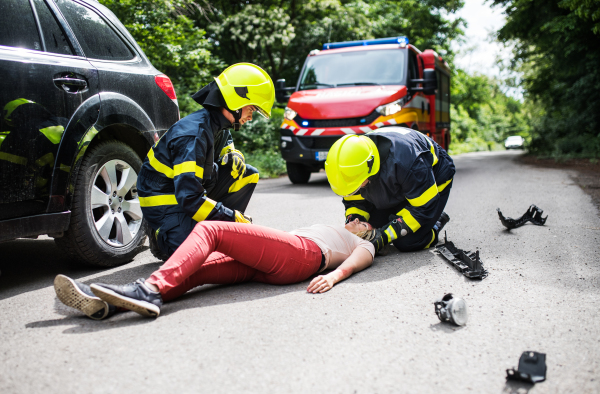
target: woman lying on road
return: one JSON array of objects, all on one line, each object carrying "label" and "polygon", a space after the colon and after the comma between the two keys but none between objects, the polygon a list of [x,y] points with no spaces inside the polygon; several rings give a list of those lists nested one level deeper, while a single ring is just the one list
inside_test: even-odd
[{"label": "woman lying on road", "polygon": [[357,219],[344,225],[317,225],[288,232],[250,224],[213,221],[204,221],[197,224],[191,234],[159,270],[154,272],[147,280],[141,279],[125,285],[91,284],[91,290],[85,285],[59,274],[55,280],[55,288],[58,298],[66,305],[80,310],[92,318],[101,319],[108,317],[119,307],[134,311],[144,316],[158,317],[163,301],[170,301],[198,286],[205,284],[231,284],[252,281],[279,285],[297,283],[305,280],[314,274],[329,269],[333,271],[325,275],[316,276],[310,283],[306,291],[313,293],[322,293],[329,290],[338,282],[370,266],[375,252],[372,244],[366,240],[372,238],[374,232],[368,224]]}]

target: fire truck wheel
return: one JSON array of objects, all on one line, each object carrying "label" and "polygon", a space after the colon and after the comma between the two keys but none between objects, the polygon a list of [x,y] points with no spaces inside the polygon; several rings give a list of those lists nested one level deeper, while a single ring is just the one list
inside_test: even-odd
[{"label": "fire truck wheel", "polygon": [[309,167],[302,164],[286,162],[287,172],[289,178],[292,183],[297,184],[304,184],[308,182],[310,178],[311,174],[311,170]]}]

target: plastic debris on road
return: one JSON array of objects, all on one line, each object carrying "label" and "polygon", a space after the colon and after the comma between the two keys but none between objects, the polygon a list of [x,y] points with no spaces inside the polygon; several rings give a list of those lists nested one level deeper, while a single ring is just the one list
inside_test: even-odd
[{"label": "plastic debris on road", "polygon": [[519,362],[518,369],[511,368],[506,370],[507,374],[506,378],[509,380],[517,380],[527,382],[533,384],[544,381],[546,378],[547,365],[546,367],[546,354],[532,351],[524,351],[520,357]]},{"label": "plastic debris on road", "polygon": [[470,279],[484,279],[488,274],[487,270],[484,269],[482,262],[479,256],[479,251],[472,252],[463,250],[458,248],[451,242],[447,240],[447,236],[445,232],[444,243],[436,246],[436,251],[442,255],[446,259],[465,276]]},{"label": "plastic debris on road", "polygon": [[441,322],[450,322],[459,326],[463,326],[467,323],[468,317],[468,311],[466,303],[462,298],[455,297],[450,293],[434,302],[435,311]]},{"label": "plastic debris on road", "polygon": [[505,227],[510,230],[511,229],[523,226],[525,224],[529,221],[535,225],[541,226],[545,224],[548,216],[542,218],[543,210],[536,206],[537,205],[532,204],[529,208],[524,215],[517,219],[507,218],[509,217],[504,217],[499,207],[497,210],[500,220]]}]

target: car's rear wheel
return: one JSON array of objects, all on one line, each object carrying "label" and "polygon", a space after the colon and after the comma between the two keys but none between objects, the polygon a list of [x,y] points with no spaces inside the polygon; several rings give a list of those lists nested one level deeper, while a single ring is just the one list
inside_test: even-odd
[{"label": "car's rear wheel", "polygon": [[310,178],[311,174],[311,169],[307,166],[302,164],[286,162],[287,172],[289,178],[292,183],[297,184],[304,184],[308,182]]},{"label": "car's rear wheel", "polygon": [[102,266],[115,266],[128,262],[140,251],[145,241],[146,227],[137,194],[137,178],[142,162],[133,149],[120,141],[107,141],[99,144],[88,151],[80,166],[73,195],[71,220],[69,228],[62,237],[54,240],[74,260],[91,265]]}]

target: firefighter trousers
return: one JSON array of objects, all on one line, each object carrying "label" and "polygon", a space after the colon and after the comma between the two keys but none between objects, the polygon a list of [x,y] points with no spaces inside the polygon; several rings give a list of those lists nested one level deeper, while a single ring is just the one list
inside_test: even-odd
[{"label": "firefighter trousers", "polygon": [[[414,233],[399,238],[393,241],[393,245],[399,250],[403,252],[415,251],[429,248],[437,243],[438,237],[438,232],[433,229],[435,225],[444,210],[449,197],[451,187],[453,182],[451,182],[439,195],[439,197],[435,213],[434,218],[427,222],[421,223],[421,227]],[[384,226],[390,222],[390,215],[394,215],[405,207],[408,202],[393,208],[381,210],[376,210],[372,212],[369,222],[373,227],[378,228]]]},{"label": "firefighter trousers", "polygon": [[[243,213],[246,209],[251,198],[258,181],[258,170],[250,165],[246,165],[246,171],[243,177],[236,180],[231,176],[230,170],[220,167],[218,172],[217,179],[214,185],[210,185],[207,191],[207,197],[215,201],[220,202],[226,207],[232,210],[237,210]],[[159,230],[153,229],[151,234],[156,238],[158,246],[161,252],[170,257],[175,251],[185,240],[193,230],[197,222],[183,212],[167,214]]]}]

